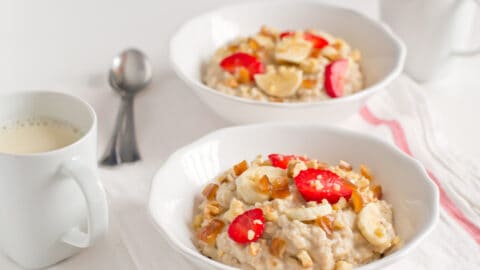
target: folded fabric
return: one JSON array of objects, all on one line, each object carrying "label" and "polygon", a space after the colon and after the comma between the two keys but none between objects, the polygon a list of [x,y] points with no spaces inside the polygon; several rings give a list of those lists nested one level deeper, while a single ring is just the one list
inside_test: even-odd
[{"label": "folded fabric", "polygon": [[438,225],[433,232],[412,255],[390,267],[390,269],[480,269],[480,259],[478,255],[480,251],[480,203],[478,199],[480,192],[480,176],[478,168],[470,161],[450,150],[454,145],[449,145],[438,130],[434,128],[434,124],[428,106],[428,102],[420,86],[405,76],[401,76],[386,91],[382,92],[370,99],[365,107],[361,109],[358,118],[365,120],[351,119],[344,125],[350,128],[373,134],[389,140],[407,154],[419,160],[425,167],[432,181],[436,183],[440,192],[441,215]]}]

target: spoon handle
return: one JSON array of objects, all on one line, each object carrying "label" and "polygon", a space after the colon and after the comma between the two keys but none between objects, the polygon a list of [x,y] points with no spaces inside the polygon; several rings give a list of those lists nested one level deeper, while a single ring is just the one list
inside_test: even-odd
[{"label": "spoon handle", "polygon": [[106,166],[116,166],[122,162],[121,158],[118,153],[120,149],[118,148],[122,146],[118,144],[118,140],[120,132],[124,123],[125,113],[128,105],[126,101],[122,98],[121,105],[117,114],[115,125],[114,129],[107,147],[105,151],[103,156],[100,161],[100,164]]},{"label": "spoon handle", "polygon": [[120,152],[120,157],[123,162],[133,162],[137,161],[141,159],[139,152],[137,143],[136,138],[135,126],[134,121],[134,100],[132,95],[122,97],[122,99],[126,103],[125,110],[125,123],[124,127],[120,136],[120,145],[121,143]]}]

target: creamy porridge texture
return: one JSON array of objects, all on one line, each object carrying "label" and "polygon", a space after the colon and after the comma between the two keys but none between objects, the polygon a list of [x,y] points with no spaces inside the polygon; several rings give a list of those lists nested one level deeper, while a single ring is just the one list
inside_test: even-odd
[{"label": "creamy porridge texture", "polygon": [[266,160],[259,156],[249,164],[245,161],[238,163],[204,188],[201,200],[195,212],[192,224],[195,234],[195,243],[200,252],[214,260],[243,269],[297,269],[346,270],[379,259],[401,242],[394,229],[392,208],[382,197],[381,187],[373,181],[372,174],[368,167],[361,165],[357,173],[348,162],[342,161],[337,165],[332,165],[302,156],[270,154]]},{"label": "creamy porridge texture", "polygon": [[245,38],[241,37],[218,49],[213,56],[205,66],[202,74],[202,80],[206,85],[224,93],[253,100],[279,102],[306,102],[337,98],[353,94],[361,90],[363,86],[363,78],[360,68],[361,55],[359,50],[351,48],[347,42],[328,33],[315,30],[288,31],[280,32],[273,28],[263,27],[257,34]]}]

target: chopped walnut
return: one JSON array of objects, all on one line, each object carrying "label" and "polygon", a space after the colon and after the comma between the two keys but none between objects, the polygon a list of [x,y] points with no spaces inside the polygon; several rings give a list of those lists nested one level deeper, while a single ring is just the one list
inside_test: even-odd
[{"label": "chopped walnut", "polygon": [[[318,61],[315,56],[314,58],[309,58],[305,59],[301,62],[300,63],[300,67],[304,72],[309,73],[314,73],[319,71],[320,67],[319,61]],[[314,87],[309,87],[312,88]]]},{"label": "chopped walnut", "polygon": [[278,213],[273,207],[269,205],[265,205],[262,209],[266,220],[269,221],[273,221],[273,222],[277,220],[278,218]]},{"label": "chopped walnut", "polygon": [[218,190],[219,186],[216,184],[210,183],[203,189],[202,194],[207,200],[213,200],[216,198],[216,194]]},{"label": "chopped walnut", "polygon": [[313,262],[310,256],[306,250],[302,250],[296,257],[298,258],[301,263],[301,265],[305,268],[309,268],[313,266]]},{"label": "chopped walnut", "polygon": [[278,30],[275,29],[270,27],[264,26],[262,26],[260,30],[260,34],[266,36],[270,37],[275,38],[277,37],[279,33]]},{"label": "chopped walnut", "polygon": [[213,201],[207,201],[203,211],[204,219],[209,220],[214,217],[220,214],[222,209],[221,208],[221,204],[220,206],[219,202],[213,200]]},{"label": "chopped walnut", "polygon": [[225,225],[226,224],[222,221],[218,219],[213,219],[205,226],[201,228],[200,229],[197,233],[197,239],[210,245],[214,245],[217,237],[218,235],[222,230]]},{"label": "chopped walnut", "polygon": [[341,56],[337,50],[332,46],[325,46],[321,51],[322,56],[324,56],[330,60],[333,61],[338,60]]},{"label": "chopped walnut", "polygon": [[330,165],[326,162],[318,162],[317,167],[320,169],[326,169],[330,167]]},{"label": "chopped walnut", "polygon": [[248,253],[252,256],[257,256],[257,255],[260,250],[260,244],[255,242],[254,243],[250,243],[248,247]]},{"label": "chopped walnut", "polygon": [[238,200],[235,198],[233,198],[230,203],[230,206],[228,210],[224,213],[223,218],[228,221],[232,223],[233,219],[244,212],[244,205],[242,201]]},{"label": "chopped walnut", "polygon": [[340,168],[347,171],[351,171],[352,169],[351,163],[350,165],[348,162],[341,160],[340,159],[339,166]]},{"label": "chopped walnut", "polygon": [[360,189],[363,189],[368,187],[370,183],[370,182],[367,178],[363,177],[359,178],[356,182],[356,186]]},{"label": "chopped walnut", "polygon": [[347,202],[344,197],[341,197],[338,202],[332,205],[332,207],[333,209],[339,211],[337,210],[342,210],[347,207]]},{"label": "chopped walnut", "polygon": [[238,176],[242,174],[242,173],[248,169],[248,165],[246,160],[244,160],[239,163],[235,165],[234,165],[233,169],[236,176]]},{"label": "chopped walnut", "polygon": [[293,160],[288,163],[287,174],[290,177],[296,177],[300,172],[301,171],[307,169],[307,167],[303,161],[297,160]]},{"label": "chopped walnut", "polygon": [[277,258],[282,258],[286,250],[286,242],[284,239],[277,237],[276,237],[272,239],[271,242],[269,249],[270,253],[274,256],[279,257]]},{"label": "chopped walnut", "polygon": [[305,163],[307,167],[307,168],[311,168],[316,169],[318,168],[318,161],[314,159],[310,160],[309,160],[305,162]]},{"label": "chopped walnut", "polygon": [[340,230],[344,228],[345,228],[345,224],[340,220],[339,219],[335,219],[334,223],[333,221],[333,226],[335,230]]},{"label": "chopped walnut", "polygon": [[256,157],[251,163],[252,166],[263,166],[265,161],[262,156],[263,155],[257,155]]}]

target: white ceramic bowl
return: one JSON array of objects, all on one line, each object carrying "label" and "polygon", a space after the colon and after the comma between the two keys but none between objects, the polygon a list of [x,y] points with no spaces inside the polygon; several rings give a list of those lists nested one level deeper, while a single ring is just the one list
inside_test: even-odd
[{"label": "white ceramic bowl", "polygon": [[[354,11],[311,1],[285,1],[279,0],[268,2],[253,2],[224,7],[194,18],[185,23],[172,38],[170,45],[170,56],[173,67],[179,77],[209,106],[222,117],[234,123],[249,123],[271,121],[315,121],[325,123],[332,123],[355,113],[369,96],[382,89],[398,76],[403,68],[406,50],[402,42],[383,24]],[[348,97],[309,103],[284,103],[262,102],[241,98],[221,93],[204,85],[201,80],[201,67],[213,54],[216,49],[237,37],[256,33],[263,24],[281,29],[301,29],[312,28],[321,29],[343,38],[362,53],[361,67],[366,79],[366,89]]]},{"label": "white ceramic bowl", "polygon": [[182,254],[198,268],[205,269],[235,269],[209,259],[198,252],[192,242],[191,220],[193,215],[194,201],[199,196],[205,184],[211,181],[222,172],[244,159],[251,160],[258,154],[281,153],[303,154],[335,164],[341,159],[349,161],[356,168],[362,163],[369,166],[383,189],[384,199],[393,205],[395,226],[400,237],[406,242],[399,250],[377,261],[359,268],[365,270],[380,269],[411,252],[432,229],[437,220],[439,211],[438,204],[439,197],[437,188],[427,176],[423,167],[417,162],[389,144],[373,137],[342,129],[319,125],[277,124],[262,124],[227,128],[214,132],[175,152],[161,167],[153,180],[149,205],[150,212],[160,231],[173,248]]}]

